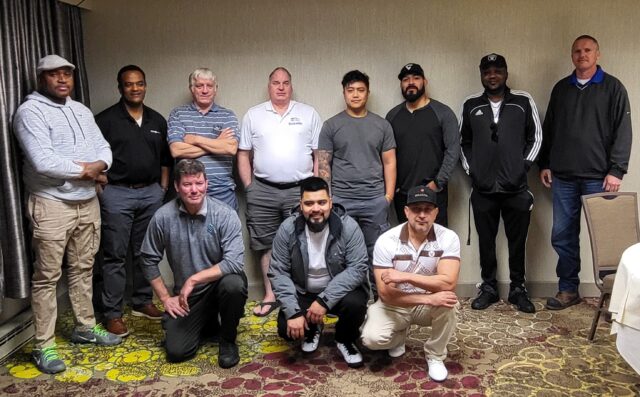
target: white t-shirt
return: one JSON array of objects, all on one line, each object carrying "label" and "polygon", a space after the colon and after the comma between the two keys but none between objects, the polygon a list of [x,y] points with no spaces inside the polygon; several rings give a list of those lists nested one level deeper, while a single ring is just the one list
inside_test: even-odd
[{"label": "white t-shirt", "polygon": [[502,102],[502,101],[495,102],[491,101],[490,102],[491,107],[493,114],[493,118],[495,123],[498,123],[499,119],[500,109]]},{"label": "white t-shirt", "polygon": [[[375,245],[373,257],[373,265],[382,268],[393,268],[399,271],[425,275],[437,275],[437,267],[439,260],[447,258],[460,259],[460,244],[459,239],[455,232],[435,223],[427,238],[420,247],[414,247],[409,240],[407,223],[406,222],[389,230],[380,236]],[[407,283],[403,283],[396,286],[406,293],[425,293],[426,291]]]},{"label": "white t-shirt", "polygon": [[325,259],[326,249],[326,245],[329,233],[329,228],[328,225],[320,232],[316,233],[309,230],[308,226],[305,226],[305,232],[307,240],[309,260],[308,262],[307,291],[311,293],[320,293],[325,289],[331,279],[327,268]]},{"label": "white t-shirt", "polygon": [[275,183],[287,183],[299,181],[311,176],[313,172],[313,162],[312,153],[318,146],[318,138],[322,125],[322,121],[319,115],[312,106],[291,100],[287,111],[281,116],[273,107],[271,101],[264,102],[249,109],[245,115],[242,122],[239,146],[240,150],[254,150],[253,165],[255,176],[262,178]]}]

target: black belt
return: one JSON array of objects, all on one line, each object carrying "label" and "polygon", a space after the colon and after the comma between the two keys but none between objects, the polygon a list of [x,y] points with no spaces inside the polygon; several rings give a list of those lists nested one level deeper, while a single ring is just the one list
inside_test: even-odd
[{"label": "black belt", "polygon": [[126,187],[132,189],[138,189],[146,187],[151,185],[154,183],[145,183],[131,184],[116,182],[110,182],[108,183],[112,185]]},{"label": "black belt", "polygon": [[288,189],[299,186],[300,185],[300,181],[293,182],[287,183],[278,183],[272,182],[262,178],[256,176],[255,179],[260,182],[264,184],[281,190]]}]

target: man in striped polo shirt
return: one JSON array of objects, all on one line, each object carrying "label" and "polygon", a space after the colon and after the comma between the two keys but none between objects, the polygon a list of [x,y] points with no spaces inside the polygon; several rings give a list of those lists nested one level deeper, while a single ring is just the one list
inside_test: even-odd
[{"label": "man in striped polo shirt", "polygon": [[167,138],[172,156],[177,160],[186,158],[200,160],[206,166],[206,177],[209,182],[207,194],[229,205],[237,211],[238,206],[235,194],[235,183],[232,175],[233,157],[237,151],[239,135],[237,118],[233,111],[220,106],[214,102],[218,86],[215,76],[209,68],[198,68],[189,75],[189,86],[193,99],[192,103],[175,108],[170,114],[168,122],[168,134]]}]

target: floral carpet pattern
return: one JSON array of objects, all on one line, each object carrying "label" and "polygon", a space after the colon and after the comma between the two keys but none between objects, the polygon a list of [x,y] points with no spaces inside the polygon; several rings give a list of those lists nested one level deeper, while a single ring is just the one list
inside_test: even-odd
[{"label": "floral carpet pattern", "polygon": [[469,301],[463,302],[456,335],[449,345],[449,356],[446,362],[450,377],[443,383],[431,382],[426,371],[422,342],[429,334],[429,327],[413,327],[410,332],[405,356],[391,360],[385,352],[363,351],[365,366],[359,369],[349,369],[334,346],[332,319],[328,319],[319,350],[310,355],[303,355],[298,348],[283,341],[276,334],[276,312],[265,318],[253,317],[249,311],[253,304],[247,304],[247,315],[242,319],[238,338],[241,360],[238,366],[225,371],[217,366],[218,344],[204,343],[195,358],[185,363],[175,364],[166,362],[161,344],[163,336],[160,323],[127,315],[127,323],[132,332],[119,347],[101,347],[71,344],[67,339],[73,327],[71,313],[59,318],[57,342],[60,353],[68,368],[65,372],[54,375],[41,374],[29,359],[32,345],[28,345],[0,366],[0,395],[7,396],[226,396],[368,396],[372,397],[403,396],[572,396],[640,396],[640,377],[625,363],[616,350],[614,337],[609,335],[609,324],[601,323],[594,343],[589,343],[585,338],[593,313],[593,302],[584,303],[559,312],[545,311],[541,301],[535,300],[537,314],[524,314],[501,302],[484,311],[471,310]]}]

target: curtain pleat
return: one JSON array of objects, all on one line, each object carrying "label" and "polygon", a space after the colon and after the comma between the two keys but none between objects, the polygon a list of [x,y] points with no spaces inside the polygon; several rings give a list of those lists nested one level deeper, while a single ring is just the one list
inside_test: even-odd
[{"label": "curtain pleat", "polygon": [[24,212],[25,193],[21,173],[22,155],[12,132],[12,117],[25,96],[35,90],[37,85],[36,66],[39,59],[46,54],[58,54],[76,65],[74,98],[88,106],[88,87],[83,55],[81,12],[78,8],[52,0],[3,0],[0,4],[0,65],[1,69],[0,88],[0,312],[3,297],[22,299],[30,296],[30,281],[32,256],[30,246],[30,230]]}]

